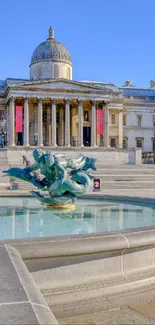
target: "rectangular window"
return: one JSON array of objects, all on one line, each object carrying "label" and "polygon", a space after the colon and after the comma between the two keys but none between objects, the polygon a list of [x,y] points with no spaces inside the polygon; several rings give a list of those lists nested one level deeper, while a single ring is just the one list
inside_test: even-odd
[{"label": "rectangular window", "polygon": [[126,123],[126,115],[123,115],[123,124],[125,127]]},{"label": "rectangular window", "polygon": [[127,149],[128,143],[127,139],[123,139],[123,149]]},{"label": "rectangular window", "polygon": [[155,127],[155,116],[152,116],[153,127],[154,125]]},{"label": "rectangular window", "polygon": [[142,116],[137,116],[138,127],[141,127],[142,125]]},{"label": "rectangular window", "polygon": [[143,139],[136,139],[137,144],[137,148],[142,148],[143,144]]},{"label": "rectangular window", "polygon": [[112,114],[111,117],[111,124],[115,124],[115,114]]}]

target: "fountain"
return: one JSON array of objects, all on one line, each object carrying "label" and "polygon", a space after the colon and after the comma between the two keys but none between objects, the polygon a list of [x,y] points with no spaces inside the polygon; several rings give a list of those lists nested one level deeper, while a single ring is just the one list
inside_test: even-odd
[{"label": "fountain", "polygon": [[[80,154],[79,158],[75,159],[68,158],[63,154],[54,154],[50,151],[46,152],[40,149],[37,149],[33,151],[34,164],[24,168],[11,168],[3,172],[7,175],[23,180],[32,184],[42,191],[48,192],[48,195],[44,195],[39,192],[31,191],[31,192],[40,202],[45,203],[48,207],[52,208],[75,209],[74,203],[77,197],[82,195],[89,191],[92,185],[92,181],[94,178],[94,176],[88,172],[88,169],[96,170],[96,159],[92,158],[88,158],[85,154]],[[41,174],[38,174],[37,170],[40,170]]]},{"label": "fountain", "polygon": [[91,193],[84,195],[90,190],[94,177],[88,170],[96,171],[96,160],[81,153],[77,159],[71,159],[60,153],[35,149],[33,153],[34,163],[24,168],[10,168],[3,173],[33,184],[39,191],[32,191],[33,198],[22,198],[18,191],[12,191],[8,198],[0,198],[0,245],[5,246],[11,255],[15,254],[14,260],[21,263],[23,258],[38,287],[45,298],[56,318],[60,319],[83,314],[88,314],[131,305],[135,303],[154,300],[155,276],[155,198],[125,197],[118,194],[114,196]]}]

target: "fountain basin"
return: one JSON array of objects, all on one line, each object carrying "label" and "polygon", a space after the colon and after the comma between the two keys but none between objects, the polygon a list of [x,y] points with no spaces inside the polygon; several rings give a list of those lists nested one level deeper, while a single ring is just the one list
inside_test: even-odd
[{"label": "fountain basin", "polygon": [[[127,200],[130,198],[119,197],[119,203],[114,196],[113,201],[105,199],[100,195],[96,201],[99,206],[104,205],[104,219],[108,228],[101,232],[103,223],[93,223],[97,228],[91,228],[91,232],[69,234],[53,236],[48,236],[32,238],[1,239],[1,243],[7,247],[10,246],[17,250],[27,266],[40,290],[51,307],[55,316],[59,319],[73,315],[85,314],[98,311],[125,306],[154,299],[155,291],[155,235],[154,212],[154,203],[153,199],[146,199],[133,197],[131,205]],[[111,215],[114,211],[117,215],[117,224],[112,222],[108,224],[109,219],[105,217],[108,213],[107,209],[111,209]],[[131,217],[131,214],[135,213],[133,220],[136,219],[138,224],[134,225],[128,222],[128,228],[122,227],[124,221],[127,226],[127,211]],[[95,201],[87,195],[87,201],[86,210],[90,209],[92,214]],[[75,221],[81,224],[86,225],[84,220],[96,220],[89,215],[86,218],[82,217]],[[18,212],[17,216],[18,222],[18,228],[22,227],[20,216]],[[66,220],[61,216],[57,216],[60,222]],[[31,208],[35,209],[33,199]],[[32,221],[36,214],[31,214]],[[28,209],[28,207],[25,200],[25,209]],[[80,202],[80,210],[82,207],[82,199]],[[25,220],[25,229],[27,229],[26,218]],[[20,200],[18,200],[18,204],[20,209]],[[94,229],[99,229],[95,233]],[[122,216],[122,210],[125,217]],[[74,220],[74,217],[68,220]]]}]

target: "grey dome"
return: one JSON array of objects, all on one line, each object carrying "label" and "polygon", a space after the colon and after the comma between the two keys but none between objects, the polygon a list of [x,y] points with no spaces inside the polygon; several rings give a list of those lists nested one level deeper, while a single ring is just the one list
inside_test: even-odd
[{"label": "grey dome", "polygon": [[41,43],[35,50],[33,53],[31,60],[30,66],[34,63],[45,61],[56,61],[68,63],[72,65],[71,57],[65,46],[58,42],[54,39],[54,31],[51,26],[51,28],[49,30],[49,37],[46,41]]}]

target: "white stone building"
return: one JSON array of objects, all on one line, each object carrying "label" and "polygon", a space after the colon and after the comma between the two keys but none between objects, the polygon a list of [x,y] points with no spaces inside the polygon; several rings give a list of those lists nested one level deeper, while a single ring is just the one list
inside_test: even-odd
[{"label": "white stone building", "polygon": [[[87,146],[94,148],[98,146],[132,149],[141,146],[143,151],[149,152],[153,151],[153,144],[155,124],[155,82],[151,81],[149,89],[135,88],[130,81],[126,81],[125,85],[121,87],[115,85],[90,81],[72,81],[72,59],[67,49],[60,43],[55,40],[54,35],[54,30],[50,27],[48,39],[37,47],[32,56],[30,64],[30,80],[8,79],[0,81],[0,141],[5,145],[12,147],[18,146],[31,147],[35,145],[49,147],[63,147],[76,146],[80,147]],[[104,114],[99,115],[99,111]]]}]

